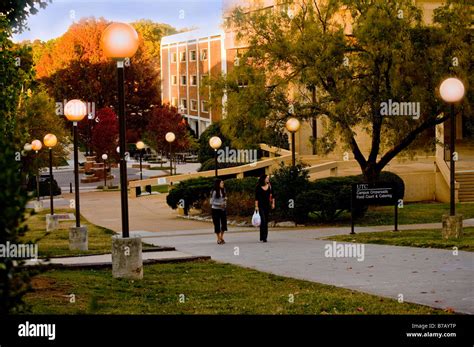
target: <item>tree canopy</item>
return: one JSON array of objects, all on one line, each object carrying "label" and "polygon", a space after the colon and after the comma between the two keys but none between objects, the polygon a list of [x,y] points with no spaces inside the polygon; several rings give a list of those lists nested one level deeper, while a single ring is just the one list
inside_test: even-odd
[{"label": "tree canopy", "polygon": [[[434,26],[423,23],[421,10],[410,0],[329,0],[322,2],[302,0],[288,2],[272,11],[237,8],[228,19],[228,26],[237,32],[237,39],[247,47],[234,71],[212,83],[214,97],[225,91],[228,95],[226,124],[235,124],[231,129],[222,128],[233,139],[237,134],[238,123],[245,119],[248,123],[265,121],[266,126],[277,128],[289,117],[291,107],[298,118],[307,119],[316,116],[329,120],[324,142],[331,143],[338,139],[350,148],[366,179],[375,180],[383,168],[398,154],[412,148],[426,138],[422,135],[447,119],[447,105],[440,100],[437,89],[444,78],[451,75],[460,77],[469,89],[462,108],[463,112],[470,115],[469,98],[472,94],[472,79],[473,53],[471,19],[467,0],[450,1],[435,11]],[[402,116],[383,116],[380,105],[390,100],[400,102],[413,102],[420,105],[420,117]],[[368,153],[363,153],[356,139],[356,129],[363,129],[370,135],[371,145]],[[311,97],[314,88],[316,98]]]}]

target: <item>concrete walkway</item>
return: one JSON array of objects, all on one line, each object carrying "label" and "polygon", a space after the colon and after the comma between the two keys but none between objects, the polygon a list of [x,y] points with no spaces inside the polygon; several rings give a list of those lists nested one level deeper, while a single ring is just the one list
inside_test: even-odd
[{"label": "concrete walkway", "polygon": [[[452,250],[429,249],[380,245],[364,245],[363,258],[348,257],[334,258],[325,256],[326,246],[332,245],[332,241],[317,239],[322,237],[349,233],[349,227],[339,228],[277,230],[270,230],[269,243],[258,243],[258,232],[252,228],[235,228],[226,233],[226,245],[217,245],[210,223],[177,219],[176,212],[166,207],[164,195],[130,199],[130,212],[131,230],[143,230],[134,232],[144,237],[143,241],[154,245],[175,247],[178,251],[196,255],[210,255],[212,259],[279,275],[343,287],[408,302],[418,303],[444,309],[450,308],[461,313],[474,314],[474,253],[459,251],[456,256]],[[87,219],[94,223],[120,232],[120,200],[111,193],[90,193],[83,195],[82,212]],[[440,223],[400,226],[400,230],[441,227]],[[392,230],[393,226],[359,227],[356,232]],[[466,220],[464,226],[474,226],[474,220]]]},{"label": "concrete walkway", "polygon": [[[109,267],[112,265],[111,254],[105,254],[103,255],[96,255],[72,257],[59,257],[50,259],[47,263],[41,260],[29,260],[24,263],[28,266],[48,264],[54,267],[84,267],[88,268],[95,267]],[[142,255],[143,263],[146,264],[162,262],[171,262],[188,261],[204,259],[209,259],[209,256],[198,256],[176,251],[157,251],[155,252],[143,252]]]}]

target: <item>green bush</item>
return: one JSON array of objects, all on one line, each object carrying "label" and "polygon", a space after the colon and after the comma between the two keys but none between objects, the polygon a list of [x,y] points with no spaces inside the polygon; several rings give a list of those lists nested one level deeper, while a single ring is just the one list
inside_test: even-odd
[{"label": "green bush", "polygon": [[[350,211],[351,207],[351,186],[355,183],[365,183],[363,175],[356,175],[358,176],[332,177],[318,180],[309,184],[309,188],[298,195],[295,202],[295,221],[298,223],[305,223],[311,220],[311,216],[315,216],[318,221],[325,222],[334,221],[343,211]],[[397,175],[390,172],[381,172],[378,182],[388,182],[393,183],[397,186],[398,194],[397,199],[403,198],[404,194],[404,181]],[[367,210],[367,205],[362,206],[358,206],[354,208],[355,217],[358,218],[363,216]]]},{"label": "green bush", "polygon": [[183,207],[186,215],[190,208],[200,208],[203,201],[208,198],[214,183],[214,178],[208,178],[200,177],[179,182],[178,184],[172,187],[167,197],[167,204],[173,209],[177,209],[181,201],[185,202]]},{"label": "green bush", "polygon": [[226,146],[230,147],[231,142],[228,138],[224,136],[221,130],[221,122],[216,122],[207,127],[206,129],[201,135],[198,142],[199,146],[198,153],[198,160],[202,165],[209,160],[214,158],[214,150],[210,147],[209,142],[210,138],[214,136],[218,136],[222,141],[221,149],[226,147]]},{"label": "green bush", "polygon": [[[210,193],[213,187],[215,178],[205,178],[201,177],[199,178],[186,180],[179,183],[171,189],[167,197],[167,203],[171,208],[176,209],[179,205],[181,200],[184,201],[184,209],[186,215],[190,208],[201,208],[206,213],[211,213],[209,202]],[[229,179],[225,181],[225,186],[228,197],[228,213],[234,215],[248,215],[252,213],[254,208],[254,196],[255,188],[258,179],[254,177],[249,177],[241,179]]]},{"label": "green bush", "polygon": [[285,166],[281,164],[279,169],[274,173],[271,179],[271,183],[275,198],[275,210],[273,214],[274,218],[281,220],[295,220],[295,204],[297,196],[300,192],[304,192],[308,190],[310,185],[308,172],[304,169],[304,165],[300,163],[293,168],[292,166]]}]

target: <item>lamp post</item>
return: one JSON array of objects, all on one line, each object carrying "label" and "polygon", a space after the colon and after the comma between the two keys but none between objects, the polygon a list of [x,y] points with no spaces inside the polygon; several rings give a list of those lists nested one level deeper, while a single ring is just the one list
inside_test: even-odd
[{"label": "lamp post", "polygon": [[296,164],[295,149],[295,134],[300,128],[300,123],[298,119],[292,117],[287,120],[286,125],[286,129],[291,133],[292,153],[292,164],[293,168],[294,168]]},{"label": "lamp post", "polygon": [[140,141],[139,140],[136,144],[136,147],[139,151],[140,169],[140,180],[143,180],[142,169],[142,160],[143,150],[145,146],[144,142]]},{"label": "lamp post", "polygon": [[[172,142],[174,142],[176,138],[175,134],[172,132],[168,132],[165,136],[166,141],[169,143],[170,162],[170,175],[173,175],[173,167],[171,146]],[[176,169],[175,172],[176,174]]]},{"label": "lamp post", "polygon": [[[126,130],[124,76],[124,71],[125,59],[131,58],[136,52],[138,48],[139,42],[138,34],[131,25],[124,23],[111,23],[104,31],[102,35],[101,42],[102,48],[106,56],[115,60],[117,64],[118,96],[119,138],[120,174],[121,207],[122,227],[122,237],[114,236],[112,239],[112,274],[114,278],[143,279],[142,243],[140,237],[129,237],[128,195],[126,152]],[[124,255],[124,248],[129,251]]]},{"label": "lamp post", "polygon": [[102,158],[104,165],[104,190],[106,189],[107,185],[107,163],[108,155],[103,153]]},{"label": "lamp post", "polygon": [[139,42],[138,34],[131,25],[124,23],[111,23],[104,31],[101,38],[102,48],[106,57],[114,59],[117,63],[118,94],[119,98],[118,112],[119,124],[120,169],[121,201],[122,223],[122,235],[125,239],[129,237],[128,200],[127,171],[125,154],[126,150],[126,131],[124,81],[124,60],[133,56],[136,52],[138,48]]},{"label": "lamp post", "polygon": [[49,151],[49,162],[50,184],[50,215],[52,216],[54,215],[53,194],[53,181],[52,160],[53,162],[52,150],[57,144],[57,137],[53,134],[47,134],[46,136],[45,134],[43,141],[46,147],[48,147]]},{"label": "lamp post", "polygon": [[217,179],[218,175],[218,160],[217,151],[222,145],[222,141],[218,136],[214,136],[210,138],[209,143],[210,147],[214,149],[215,165],[215,176]]},{"label": "lamp post", "polygon": [[74,202],[76,217],[76,226],[70,229],[70,250],[88,250],[87,233],[87,227],[81,227],[80,220],[80,208],[79,185],[78,150],[78,135],[77,124],[87,115],[87,108],[85,103],[77,99],[72,99],[65,106],[64,113],[67,120],[73,122],[74,162],[75,199]]},{"label": "lamp post", "polygon": [[53,159],[52,154],[52,150],[57,144],[57,137],[53,134],[48,134],[44,136],[43,141],[44,145],[49,148],[49,167],[50,185],[49,183],[50,189],[50,214],[46,215],[46,230],[49,231],[56,230],[59,225],[59,221],[58,216],[54,215],[54,203],[53,186],[53,182],[52,159]]},{"label": "lamp post", "polygon": [[37,166],[36,179],[37,197],[38,205],[38,209],[39,207],[40,196],[39,181],[39,170],[38,159],[37,154],[38,156],[38,151],[41,150],[42,146],[42,142],[39,140],[34,140],[33,142],[32,140],[31,146],[32,150],[34,150],[36,154],[36,162]]},{"label": "lamp post", "polygon": [[441,97],[446,103],[450,104],[450,182],[450,218],[446,218],[443,215],[443,232],[446,238],[447,238],[454,234],[458,238],[462,232],[462,216],[456,216],[455,205],[455,150],[456,128],[455,103],[459,102],[464,98],[465,90],[463,83],[458,78],[447,78],[440,84],[440,93]]}]

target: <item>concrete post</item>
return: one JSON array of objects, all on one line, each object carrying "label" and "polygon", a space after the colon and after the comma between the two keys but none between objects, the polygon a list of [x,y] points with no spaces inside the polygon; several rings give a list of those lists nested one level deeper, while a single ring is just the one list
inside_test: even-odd
[{"label": "concrete post", "polygon": [[442,220],[442,235],[444,239],[448,239],[453,238],[457,239],[463,236],[463,215],[458,214],[454,216],[447,215],[443,215]]},{"label": "concrete post", "polygon": [[50,231],[57,230],[59,227],[59,215],[55,215],[47,214],[46,217],[46,231]]},{"label": "concrete post", "polygon": [[143,278],[142,244],[140,237],[127,237],[125,238],[120,235],[114,235],[112,238],[112,274],[114,278],[123,278],[127,279],[138,280]]},{"label": "concrete post", "polygon": [[83,226],[78,227],[74,226],[69,229],[69,249],[72,250],[76,250],[87,251],[88,249],[88,234],[87,227]]}]

